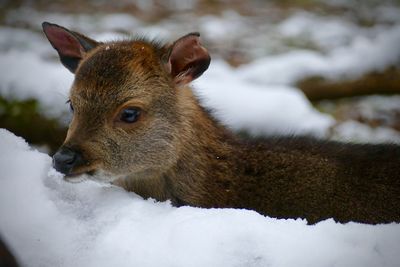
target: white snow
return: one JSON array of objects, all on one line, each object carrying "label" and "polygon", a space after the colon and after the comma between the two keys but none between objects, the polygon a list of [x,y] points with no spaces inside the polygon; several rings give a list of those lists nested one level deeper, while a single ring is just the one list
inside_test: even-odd
[{"label": "white snow", "polygon": [[332,135],[332,139],[336,139],[344,142],[363,143],[400,143],[400,135],[397,131],[392,129],[388,127],[377,127],[373,128],[354,120],[348,120],[338,124],[334,129]]},{"label": "white snow", "polygon": [[151,200],[144,200],[134,194],[113,186],[87,181],[77,184],[66,183],[51,167],[51,158],[47,155],[31,149],[25,141],[4,129],[0,129],[0,215],[0,232],[23,266],[37,267],[94,266],[234,266],[269,266],[273,267],[294,266],[302,267],[323,266],[351,267],[398,266],[400,259],[400,224],[378,225],[374,226],[354,223],[340,224],[328,220],[310,226],[303,220],[280,220],[262,216],[252,211],[228,209],[204,209],[188,207],[175,208],[168,203],[158,203]]},{"label": "white snow", "polygon": [[[194,85],[197,94],[202,96],[204,105],[216,111],[215,115],[232,129],[244,129],[254,134],[285,133],[309,133],[323,137],[334,123],[333,118],[316,110],[295,86],[295,82],[305,77],[316,75],[330,79],[355,78],[369,71],[379,71],[397,62],[400,57],[400,24],[395,20],[388,24],[380,24],[369,28],[358,26],[348,18],[331,16],[323,17],[307,12],[296,12],[277,25],[273,25],[270,19],[252,21],[249,17],[242,16],[234,11],[225,11],[220,15],[188,18],[182,15],[173,20],[165,20],[155,25],[147,24],[126,14],[95,14],[91,15],[51,13],[40,12],[30,8],[21,8],[7,12],[5,20],[10,26],[0,28],[0,35],[7,37],[0,40],[0,82],[0,93],[3,97],[21,99],[33,98],[38,100],[45,115],[58,118],[69,110],[63,103],[67,100],[69,88],[74,76],[56,60],[56,54],[40,31],[40,22],[47,20],[78,30],[98,40],[113,40],[122,38],[122,33],[145,35],[151,38],[158,37],[167,40],[179,32],[198,30],[202,32],[204,39],[216,40],[221,39],[230,44],[234,39],[251,50],[259,51],[285,46],[282,40],[286,38],[306,38],[318,45],[323,51],[296,49],[277,55],[267,54],[254,61],[235,69],[231,68],[214,56],[210,68]],[[388,21],[398,9],[389,10],[382,5],[380,13],[387,14]],[[35,32],[19,28],[18,25],[29,25]],[[256,34],[248,30],[253,28],[257,30]],[[272,44],[277,47],[267,49]]]},{"label": "white snow", "polygon": [[238,69],[238,75],[244,80],[263,85],[274,84],[293,84],[302,78],[312,76],[319,76],[334,80],[347,79],[355,79],[366,73],[373,71],[382,71],[388,66],[393,65],[397,65],[400,57],[400,49],[397,48],[400,41],[400,25],[396,25],[381,31],[374,38],[370,38],[363,36],[356,36],[349,45],[335,48],[325,55],[320,52],[308,50],[297,50],[279,55],[268,56],[255,61]]},{"label": "white snow", "polygon": [[245,21],[243,17],[234,11],[230,10],[229,11],[225,11],[219,16],[212,15],[208,15],[201,17],[199,22],[200,32],[203,33],[205,38],[223,40],[236,35],[238,30],[243,30],[245,27]]},{"label": "white snow", "polygon": [[[310,226],[303,220],[280,220],[262,216],[253,211],[228,209],[203,209],[188,207],[174,208],[169,202],[161,203],[143,199],[114,186],[87,181],[76,184],[66,182],[51,166],[51,157],[33,149],[23,140],[4,129],[0,129],[0,234],[10,246],[23,266],[88,266],[268,266],[272,267],[307,266],[364,266],[400,266],[400,223],[374,226],[353,223],[339,224],[329,220]],[[218,41],[241,52],[246,51],[254,61],[235,69],[213,55],[210,68],[192,86],[204,106],[214,110],[215,116],[234,130],[246,130],[253,134],[302,133],[324,136],[334,127],[333,138],[373,142],[388,141],[400,142],[399,132],[382,127],[372,128],[354,121],[337,122],[330,116],[317,111],[294,84],[305,77],[317,75],[330,79],[354,79],[369,71],[380,71],[391,65],[398,64],[400,57],[400,8],[381,4],[374,12],[364,9],[363,14],[378,22],[374,27],[364,27],[356,24],[352,16],[321,16],[304,11],[296,12],[277,24],[273,17],[252,18],[243,16],[234,11],[226,11],[221,14],[198,17],[190,13],[183,13],[155,24],[147,24],[127,14],[69,14],[40,12],[30,8],[20,8],[6,12],[4,20],[6,26],[0,26],[0,95],[9,99],[38,99],[45,116],[60,118],[69,109],[65,103],[74,76],[58,62],[55,52],[40,31],[42,21],[47,20],[82,32],[100,41],[120,39],[129,34],[170,40],[191,31],[201,31],[203,40]],[[363,115],[370,119],[377,110],[396,108],[400,99],[374,98],[360,104]],[[183,6],[176,0],[170,0],[167,4],[179,5],[180,11],[192,8],[198,0],[187,1]],[[291,46],[286,42],[295,40],[310,44],[315,50]],[[360,1],[324,0],[332,5],[355,5]],[[140,9],[146,10],[153,4],[148,1],[137,0]]]},{"label": "white snow", "polygon": [[285,37],[298,38],[308,38],[319,45],[323,50],[328,50],[336,48],[340,46],[348,45],[355,33],[361,30],[357,25],[352,22],[345,19],[334,16],[327,16],[321,17],[313,13],[303,11],[299,11],[282,22],[277,25],[277,30],[281,32]]},{"label": "white snow", "polygon": [[215,60],[208,71],[205,75],[194,83],[195,90],[204,105],[213,108],[215,116],[235,130],[242,130],[246,129],[253,134],[304,133],[308,133],[320,136],[324,136],[327,131],[333,124],[334,120],[331,116],[323,114],[315,110],[306,98],[302,92],[293,87],[284,85],[276,85],[260,86],[256,84],[246,83],[235,75],[235,71],[224,62],[220,60]]},{"label": "white snow", "polygon": [[[202,96],[204,105],[216,111],[216,116],[233,129],[245,129],[253,134],[278,133],[311,133],[323,137],[334,122],[333,118],[317,111],[293,84],[304,77],[316,75],[330,79],[355,78],[369,71],[379,71],[397,62],[400,57],[400,51],[397,44],[400,43],[400,24],[380,25],[370,28],[357,27],[350,19],[334,17],[322,17],[306,12],[297,12],[277,25],[275,33],[270,32],[271,24],[267,23],[259,29],[267,31],[257,37],[254,42],[268,41],[268,37],[279,32],[285,37],[298,38],[305,36],[320,46],[325,52],[297,49],[279,55],[267,55],[237,69],[231,68],[214,56],[210,68],[194,85],[198,95]],[[47,42],[43,34],[18,28],[2,27],[0,33],[8,38],[0,39],[0,79],[2,83],[0,87],[0,94],[7,98],[25,99],[30,98],[38,99],[41,104],[42,112],[51,117],[59,117],[69,109],[63,103],[67,100],[69,88],[74,76],[56,60],[56,53]],[[50,14],[25,8],[21,8],[7,14],[6,19],[11,25],[25,23],[39,30],[41,21],[48,20],[79,30],[99,40],[113,40],[122,38],[120,31],[133,34],[146,35],[152,38],[157,36],[167,40],[173,34],[172,29],[181,26],[191,28],[183,23],[168,21],[155,25],[146,25],[140,21],[125,14],[111,14],[99,16],[80,15]],[[202,32],[206,39],[226,38],[227,42],[233,38],[240,38],[246,28],[252,25],[247,17],[242,17],[233,11],[226,11],[221,17],[207,16],[196,19]],[[251,47],[250,38],[239,39]]]},{"label": "white snow", "polygon": [[[316,135],[323,136],[334,121],[331,117],[316,111],[300,91],[293,87],[285,85],[277,86],[257,86],[238,77],[239,72],[220,60],[214,59],[209,69],[195,84],[196,91],[203,97],[205,106],[217,110],[216,115],[226,124],[235,129],[245,129],[254,134],[277,133],[310,133]],[[0,94],[7,98],[26,99],[31,98],[38,99],[41,104],[43,113],[50,117],[59,117],[69,110],[65,103],[68,98],[69,90],[73,80],[73,75],[57,60],[50,61],[43,56],[44,49],[35,49],[29,52],[29,47],[19,46],[13,47],[8,43],[4,42],[3,47],[7,47],[6,52],[0,54],[0,65],[3,70],[0,74],[0,79],[3,83],[0,87]],[[5,31],[16,40],[21,43],[24,36],[29,39],[25,32]],[[32,38],[37,47],[47,46],[52,47],[43,40]]]},{"label": "white snow", "polygon": [[40,55],[29,52],[15,50],[11,50],[6,53],[0,55],[0,65],[2,70],[0,73],[1,86],[0,87],[1,95],[10,99],[18,99],[22,100],[31,98],[38,99],[42,105],[44,113],[51,117],[58,117],[67,110],[65,103],[69,95],[68,91],[72,83],[73,77],[71,73],[63,67],[61,63],[57,62],[58,64],[47,62],[40,58]]}]

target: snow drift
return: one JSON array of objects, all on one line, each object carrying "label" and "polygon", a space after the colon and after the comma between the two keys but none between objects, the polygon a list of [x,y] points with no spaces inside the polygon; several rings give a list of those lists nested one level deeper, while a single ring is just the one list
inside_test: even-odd
[{"label": "snow drift", "polygon": [[400,224],[378,225],[374,226],[353,223],[339,224],[330,219],[311,226],[304,220],[279,220],[262,216],[253,211],[229,209],[204,209],[188,207],[174,208],[168,202],[162,203],[143,199],[114,186],[87,181],[77,184],[67,183],[51,166],[51,158],[47,155],[34,150],[22,139],[3,129],[0,129],[0,229],[0,233],[16,255],[22,266],[180,266],[352,266],[398,266],[400,262]]}]

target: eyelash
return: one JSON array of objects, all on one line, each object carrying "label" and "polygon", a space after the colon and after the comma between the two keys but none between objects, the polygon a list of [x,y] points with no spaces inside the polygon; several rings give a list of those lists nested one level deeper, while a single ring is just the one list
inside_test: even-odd
[{"label": "eyelash", "polygon": [[71,102],[71,100],[66,101],[66,104],[69,104],[69,109],[70,107],[71,112],[74,112],[74,110],[73,106]]}]

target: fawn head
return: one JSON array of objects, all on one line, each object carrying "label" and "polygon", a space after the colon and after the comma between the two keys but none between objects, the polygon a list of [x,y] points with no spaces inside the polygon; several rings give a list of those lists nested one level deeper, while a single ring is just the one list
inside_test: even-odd
[{"label": "fawn head", "polygon": [[109,181],[128,174],[162,172],[176,162],[179,148],[179,126],[182,122],[181,108],[177,100],[177,95],[182,87],[198,77],[208,68],[210,61],[209,53],[200,43],[198,33],[190,33],[180,38],[171,44],[162,44],[141,39],[103,43],[91,39],[81,34],[51,23],[45,22],[41,25],[48,40],[58,53],[62,64],[75,75],[68,102],[73,115],[65,141],[53,158],[53,166],[68,177],[73,177],[80,174],[88,174],[95,179],[106,179],[101,177],[108,177]]}]

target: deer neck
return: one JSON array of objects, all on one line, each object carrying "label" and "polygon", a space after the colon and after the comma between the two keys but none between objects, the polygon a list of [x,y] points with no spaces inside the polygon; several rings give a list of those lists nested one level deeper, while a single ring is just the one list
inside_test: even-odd
[{"label": "deer neck", "polygon": [[234,157],[231,155],[240,153],[235,140],[234,136],[215,120],[210,115],[198,102],[192,91],[188,88],[183,88],[178,97],[178,104],[182,111],[182,117],[180,120],[180,141],[179,156],[175,165],[166,173],[162,177],[172,200],[176,199],[175,204],[189,204],[194,206],[211,207],[215,206],[214,203],[227,203],[230,184],[230,179],[232,179],[234,174]]}]

